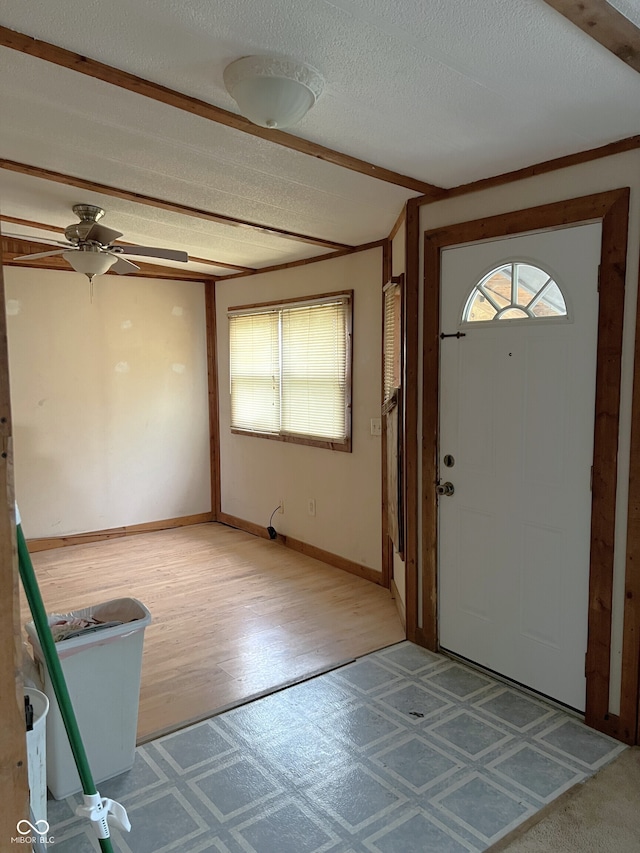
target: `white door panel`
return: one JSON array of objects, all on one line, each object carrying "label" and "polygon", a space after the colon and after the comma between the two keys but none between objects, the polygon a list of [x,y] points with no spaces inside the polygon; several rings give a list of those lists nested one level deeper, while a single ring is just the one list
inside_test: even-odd
[{"label": "white door panel", "polygon": [[[464,338],[444,338],[441,344],[439,478],[454,483],[455,495],[439,498],[439,606],[441,646],[582,711],[585,703],[584,659],[587,635],[591,495],[598,301],[597,284],[601,229],[598,223],[448,249],[442,252],[441,329],[446,333],[463,330]],[[547,269],[560,286],[568,306],[568,319],[461,324],[462,310],[471,290],[487,271],[513,258]],[[455,457],[453,468],[443,466],[447,453]]]}]

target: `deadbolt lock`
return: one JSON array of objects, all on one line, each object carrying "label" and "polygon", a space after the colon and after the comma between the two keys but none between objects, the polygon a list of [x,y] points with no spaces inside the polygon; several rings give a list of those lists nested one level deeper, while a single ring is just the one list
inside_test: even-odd
[{"label": "deadbolt lock", "polygon": [[448,496],[452,496],[455,490],[454,486],[451,482],[447,481],[436,486],[436,491],[438,495]]}]

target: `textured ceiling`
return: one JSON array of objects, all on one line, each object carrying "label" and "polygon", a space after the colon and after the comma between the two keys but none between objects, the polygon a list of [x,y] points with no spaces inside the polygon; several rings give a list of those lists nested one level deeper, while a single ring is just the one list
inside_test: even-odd
[{"label": "textured ceiling", "polygon": [[640,28],[640,0],[609,0],[610,4],[622,14]]},{"label": "textured ceiling", "polygon": [[[640,134],[640,87],[637,74],[540,0],[334,0],[179,0],[84,0],[79,4],[54,0],[2,0],[0,25],[39,38],[234,112],[238,110],[222,85],[222,69],[233,59],[252,53],[285,55],[311,63],[324,74],[327,88],[316,106],[291,132],[298,136],[444,188]],[[0,157],[197,208],[343,244],[356,245],[386,237],[406,199],[415,193],[268,142],[7,48],[0,48]],[[316,245],[255,230],[214,223],[0,170],[0,213],[60,227],[72,222],[71,202],[96,201],[109,210],[105,224],[123,231],[127,240],[187,249],[193,256],[253,267],[314,256],[327,250]],[[634,0],[616,0],[615,5],[630,18],[640,16]]]}]

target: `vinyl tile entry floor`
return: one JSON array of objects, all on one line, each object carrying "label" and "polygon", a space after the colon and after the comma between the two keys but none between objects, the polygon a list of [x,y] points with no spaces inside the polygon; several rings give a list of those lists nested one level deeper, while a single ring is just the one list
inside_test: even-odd
[{"label": "vinyl tile entry floor", "polygon": [[[548,802],[613,759],[625,746],[588,728],[576,718],[445,657],[403,641],[350,664],[139,747],[132,771],[99,785],[100,794],[125,804],[132,824],[131,834],[113,833],[114,848],[122,853],[204,853],[325,853],[463,853],[485,849]],[[100,849],[87,822],[72,815],[80,796],[48,803],[55,853],[92,853]]]}]

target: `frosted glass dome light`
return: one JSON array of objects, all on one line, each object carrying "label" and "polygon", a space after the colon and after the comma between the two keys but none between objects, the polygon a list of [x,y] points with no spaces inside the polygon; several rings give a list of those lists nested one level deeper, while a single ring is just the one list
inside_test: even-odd
[{"label": "frosted glass dome light", "polygon": [[72,266],[75,271],[82,273],[91,278],[96,275],[101,275],[107,272],[110,268],[117,260],[117,256],[102,251],[97,247],[91,246],[87,246],[78,249],[65,252],[61,256]]},{"label": "frosted glass dome light", "polygon": [[226,88],[238,105],[240,112],[254,124],[271,129],[289,127],[300,121],[321,95],[324,83],[322,76],[316,69],[308,65],[281,58],[262,56],[247,56],[233,62],[225,68],[223,77]]}]

